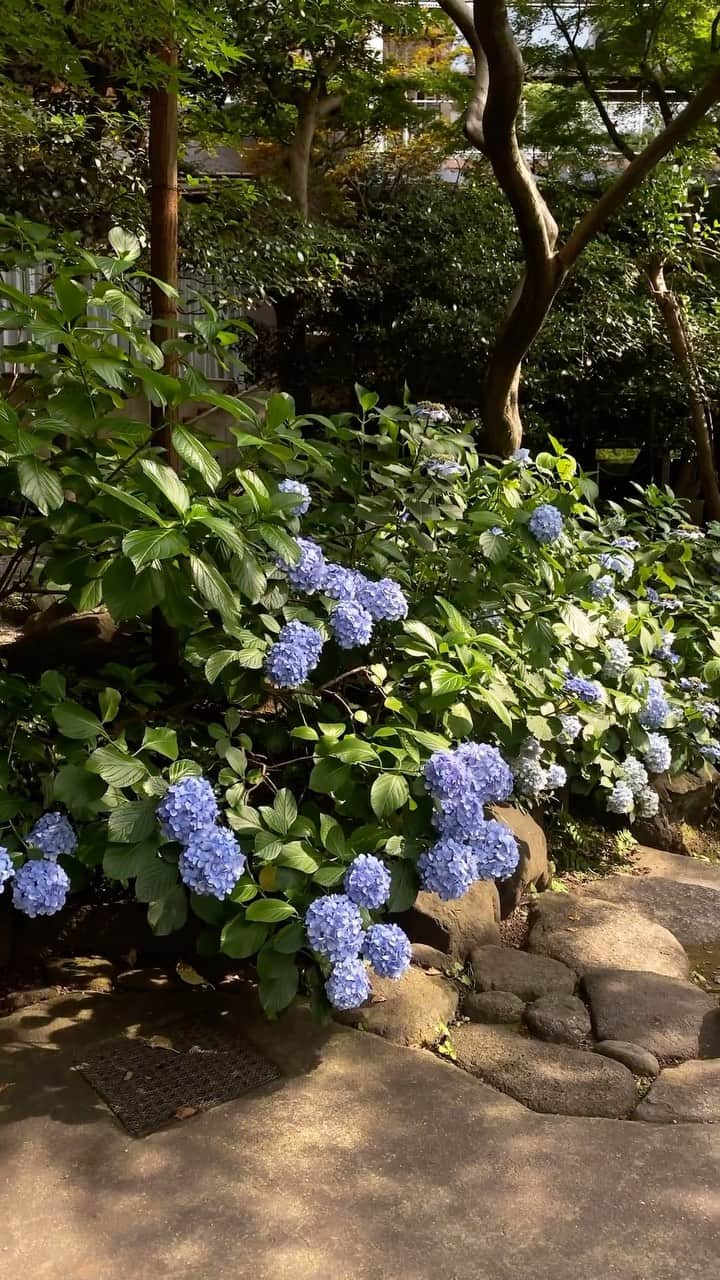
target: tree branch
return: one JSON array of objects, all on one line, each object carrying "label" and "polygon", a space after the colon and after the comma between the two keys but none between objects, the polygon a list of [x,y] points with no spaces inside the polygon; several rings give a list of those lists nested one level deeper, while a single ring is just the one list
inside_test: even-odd
[{"label": "tree branch", "polygon": [[619,132],[595,87],[586,61],[559,9],[551,3],[550,8],[556,26],[564,38],[581,80],[611,141],[617,150],[630,162],[634,159],[635,153]]},{"label": "tree branch", "polygon": [[570,269],[589,242],[672,148],[687,137],[707,113],[720,99],[720,69],[718,69],[682,111],[635,158],[575,227],[569,238],[559,251],[559,258],[565,273]]},{"label": "tree branch", "polygon": [[480,43],[469,6],[462,0],[438,0],[439,5],[456,26],[470,48],[474,61],[474,82],[470,101],[465,113],[464,129],[467,139],[479,150],[484,151],[483,117],[488,91],[488,63]]}]

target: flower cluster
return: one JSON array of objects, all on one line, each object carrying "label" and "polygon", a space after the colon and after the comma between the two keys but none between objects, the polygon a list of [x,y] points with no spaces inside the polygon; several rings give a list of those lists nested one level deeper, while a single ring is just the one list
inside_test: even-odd
[{"label": "flower cluster", "polygon": [[681,677],[678,682],[680,689],[684,692],[688,692],[695,696],[699,696],[707,691],[709,687],[707,683],[696,677]]},{"label": "flower cluster", "polygon": [[157,808],[157,815],[164,835],[184,846],[178,862],[178,868],[183,882],[197,894],[223,899],[229,895],[245,869],[246,859],[232,832],[217,825],[219,810],[212,788],[205,778],[192,776],[173,783]]},{"label": "flower cluster", "polygon": [[541,504],[533,512],[529,521],[529,528],[538,543],[542,545],[548,545],[556,542],[563,532],[563,518],[561,512],[554,506],[550,504]]},{"label": "flower cluster", "polygon": [[11,879],[14,873],[14,865],[8,851],[4,846],[0,846],[0,891],[6,882]]},{"label": "flower cluster", "polygon": [[187,842],[194,833],[203,828],[215,824],[219,815],[219,808],[212,788],[205,778],[190,775],[172,785],[158,806],[157,813],[164,835],[168,838],[183,844]]},{"label": "flower cluster", "polygon": [[625,759],[622,766],[622,770],[624,779],[628,784],[633,792],[633,796],[637,796],[648,784],[648,776],[646,768],[636,757],[630,756]]},{"label": "flower cluster", "polygon": [[563,745],[571,745],[579,735],[582,729],[582,723],[578,716],[567,714],[560,715],[561,730],[558,736],[558,742]]},{"label": "flower cluster", "polygon": [[362,943],[363,923],[359,909],[346,895],[331,894],[314,900],[307,909],[305,921],[309,943],[314,950],[334,963],[358,957]]},{"label": "flower cluster", "polygon": [[451,420],[451,415],[444,405],[438,402],[424,401],[419,402],[413,409],[413,414],[415,418],[431,423],[449,423]]},{"label": "flower cluster", "polygon": [[511,460],[516,462],[523,466],[528,464],[531,458],[531,452],[528,448],[522,447],[514,451],[511,456]]},{"label": "flower cluster", "polygon": [[603,699],[603,691],[598,684],[581,676],[573,675],[567,675],[563,683],[563,691],[590,705],[599,704]]},{"label": "flower cluster", "polygon": [[648,745],[644,753],[644,760],[649,773],[663,773],[670,768],[672,761],[672,753],[669,741],[665,736],[651,731],[648,735]]},{"label": "flower cluster", "polygon": [[431,475],[442,478],[451,478],[463,474],[464,468],[460,463],[450,460],[445,460],[438,458],[434,458],[428,460],[425,464],[426,471]]},{"label": "flower cluster", "polygon": [[29,860],[20,867],[15,874],[13,886],[13,906],[24,914],[32,918],[39,916],[56,914],[64,906],[70,886],[70,880],[63,868],[55,862],[47,859]]},{"label": "flower cluster", "polygon": [[291,508],[291,514],[298,516],[306,514],[311,505],[311,498],[310,491],[307,485],[291,478],[287,478],[278,485],[279,492],[297,494],[300,500],[297,505]]},{"label": "flower cluster", "polygon": [[614,542],[615,547],[627,551],[633,551],[638,549],[639,545],[638,541],[631,536],[623,535],[615,539]]},{"label": "flower cluster", "polygon": [[374,924],[367,930],[363,943],[362,954],[370,963],[379,976],[395,980],[400,978],[409,966],[411,957],[411,946],[408,937],[400,927],[394,924]]},{"label": "flower cluster", "polygon": [[[567,773],[562,765],[554,763],[545,768],[541,762],[543,750],[542,745],[537,739],[529,737],[522,745],[518,756],[513,764],[516,791],[527,798],[536,799],[543,793],[558,789],[567,783]],[[578,732],[581,725],[578,720]]]},{"label": "flower cluster", "polygon": [[670,713],[670,706],[665,698],[662,683],[655,678],[650,677],[646,683],[645,701],[638,714],[638,720],[643,727],[648,730],[655,730],[664,726]]},{"label": "flower cluster", "polygon": [[618,781],[614,786],[607,800],[607,811],[620,815],[626,815],[632,813],[634,808],[634,795],[631,787],[626,781]]},{"label": "flower cluster", "polygon": [[603,667],[603,675],[607,678],[619,682],[632,665],[632,656],[626,644],[621,639],[609,638],[606,643],[607,657]]},{"label": "flower cluster", "polygon": [[478,877],[478,864],[476,855],[470,845],[444,836],[428,850],[421,855],[417,864],[423,886],[426,890],[436,893],[444,900],[451,900],[463,896]]},{"label": "flower cluster", "polygon": [[611,575],[602,575],[590,583],[588,590],[591,600],[600,601],[614,596],[615,590],[615,582]]},{"label": "flower cluster", "polygon": [[352,957],[335,964],[325,984],[326,993],[329,1001],[336,1009],[345,1011],[357,1008],[370,997],[371,989],[368,972],[362,960],[356,957]]},{"label": "flower cluster", "polygon": [[291,586],[296,590],[309,594],[317,593],[322,589],[326,571],[326,563],[324,555],[318,544],[309,539],[298,537],[296,543],[300,553],[298,561],[293,565],[282,559],[279,561],[280,567],[284,568]]},{"label": "flower cluster", "polygon": [[[622,764],[622,779],[616,783],[608,798],[607,805],[608,812],[630,816],[635,815],[645,819],[655,816],[659,808],[659,798],[657,792],[649,785],[647,768],[635,757],[629,755]],[[646,754],[646,763],[650,766]],[[648,735],[652,738],[658,735]]]},{"label": "flower cluster", "polygon": [[323,585],[323,594],[333,599],[340,601],[350,601],[356,598],[359,585],[363,580],[363,576],[359,571],[350,569],[338,564],[330,562],[327,565]]},{"label": "flower cluster", "polygon": [[616,555],[612,553],[602,553],[599,557],[599,562],[601,566],[611,572],[616,574],[626,582],[631,576],[634,570],[634,564],[631,557],[625,554]]},{"label": "flower cluster", "polygon": [[367,611],[374,621],[398,621],[406,617],[408,612],[408,604],[406,596],[398,584],[393,579],[385,578],[375,582],[366,579],[362,577],[357,592],[357,597],[360,603]]},{"label": "flower cluster", "polygon": [[76,850],[78,842],[76,834],[67,818],[59,812],[49,812],[42,816],[35,824],[30,831],[27,838],[28,844],[40,850],[47,859],[55,860],[60,856],[69,856]]},{"label": "flower cluster", "polygon": [[245,868],[246,860],[234,835],[230,830],[216,826],[206,826],[191,835],[180,857],[178,867],[183,882],[196,893],[222,899],[230,894]]},{"label": "flower cluster", "polygon": [[266,671],[273,684],[282,688],[298,688],[305,682],[310,672],[318,665],[323,645],[322,637],[316,629],[294,619],[282,628],[275,643],[271,647],[266,658]]},{"label": "flower cluster", "polygon": [[369,611],[356,601],[348,600],[339,602],[331,615],[331,626],[335,638],[341,649],[350,649],[356,646],[368,644],[371,638],[373,626],[373,619]]},{"label": "flower cluster", "polygon": [[666,632],[662,635],[660,644],[656,648],[653,655],[657,660],[664,661],[668,661],[675,666],[680,662],[680,657],[674,652],[673,647],[676,638],[674,633]]},{"label": "flower cluster", "polygon": [[391,883],[390,874],[385,864],[372,854],[361,854],[354,859],[344,877],[344,888],[349,899],[358,906],[371,910],[378,909],[386,903],[389,896]]}]

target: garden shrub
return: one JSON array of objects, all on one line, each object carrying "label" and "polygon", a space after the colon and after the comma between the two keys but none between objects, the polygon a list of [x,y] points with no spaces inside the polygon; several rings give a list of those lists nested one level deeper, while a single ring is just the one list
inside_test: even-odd
[{"label": "garden shrub", "polygon": [[[556,805],[558,794],[594,793],[611,813],[650,815],[658,803],[652,775],[715,761],[720,661],[717,591],[720,525],[696,530],[670,492],[650,488],[624,507],[596,508],[596,487],[555,440],[533,460],[525,449],[504,463],[478,457],[469,425],[434,404],[381,407],[375,394],[358,386],[359,412],[298,417],[288,395],[272,395],[261,412],[207,384],[189,361],[198,348],[231,352],[239,329],[206,304],[166,342],[179,356],[177,377],[161,371],[163,353],[150,340],[136,240],[116,230],[110,255],[89,254],[70,238],[54,244],[41,227],[6,228],[6,260],[43,263],[48,282],[33,296],[1,284],[4,327],[30,331],[10,354],[22,376],[9,380],[0,399],[4,551],[11,564],[4,591],[29,582],[82,611],[104,606],[124,631],[128,653],[92,673],[49,667],[38,680],[9,670],[2,675],[1,729],[6,745],[0,804],[0,878],[19,910],[31,915],[57,911],[71,891],[114,880],[147,905],[149,922],[161,934],[180,929],[191,912],[202,922],[198,950],[255,962],[263,1007],[274,1016],[304,987],[319,1007],[356,1005],[368,992],[367,960],[382,977],[400,977],[410,959],[407,938],[386,916],[410,908],[421,884],[451,899],[477,879],[510,875],[519,856],[510,830],[486,815],[493,801]],[[183,418],[172,431],[183,474],[168,467],[144,416],[131,413],[139,393]],[[216,406],[232,416],[237,460],[223,468],[201,415]],[[158,612],[177,634],[181,664],[159,662],[150,645]]]}]

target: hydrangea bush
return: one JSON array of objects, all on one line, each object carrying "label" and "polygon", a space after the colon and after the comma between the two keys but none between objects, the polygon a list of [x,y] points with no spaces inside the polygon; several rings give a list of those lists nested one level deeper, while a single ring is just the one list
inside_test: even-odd
[{"label": "hydrangea bush", "polygon": [[[667,770],[708,769],[717,758],[720,687],[720,525],[696,530],[671,494],[651,487],[624,506],[596,506],[597,490],[557,442],[533,459],[527,449],[505,462],[484,459],[440,405],[380,407],[374,394],[358,387],[359,414],[298,417],[288,396],[272,395],[261,412],[204,384],[182,354],[232,330],[216,315],[180,342],[178,378],[163,375],[130,286],[135,251],[117,237],[114,255],[103,259],[66,246],[51,294],[10,296],[16,329],[24,317],[44,319],[15,356],[33,371],[23,402],[0,398],[0,420],[10,492],[19,486],[28,508],[8,521],[5,552],[30,565],[31,580],[81,609],[101,607],[131,630],[135,657],[88,673],[48,669],[38,680],[7,672],[0,676],[6,753],[0,802],[0,889],[26,915],[55,913],[71,894],[109,878],[146,904],[152,927],[165,934],[199,918],[198,951],[255,963],[263,1007],[273,1016],[305,988],[319,1007],[352,1008],[368,996],[372,974],[398,980],[409,963],[409,941],[392,917],[410,908],[420,887],[454,899],[480,880],[511,876],[519,858],[515,839],[489,807],[507,802],[550,807],[580,791],[625,820],[652,817],[659,803],[654,781]],[[174,428],[182,476],[163,462],[145,422],[129,417],[128,399],[141,388],[158,403],[220,407],[234,422],[237,458],[223,469],[212,439],[186,426]],[[181,659],[171,675],[152,661],[152,610],[174,629]],[[108,297],[115,317],[107,332],[88,317]],[[39,453],[27,453],[31,423]]]}]

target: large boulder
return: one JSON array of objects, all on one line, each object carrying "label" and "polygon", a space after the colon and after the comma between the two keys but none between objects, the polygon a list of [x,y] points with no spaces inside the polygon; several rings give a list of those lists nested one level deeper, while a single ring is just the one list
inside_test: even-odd
[{"label": "large boulder", "polygon": [[458,1065],[535,1111],[551,1114],[620,1118],[629,1115],[636,1103],[635,1079],[623,1065],[596,1054],[562,1046],[543,1043],[520,1035],[503,1027],[467,1024],[453,1030],[452,1040],[456,1051]]},{"label": "large boulder", "polygon": [[338,1020],[381,1036],[397,1044],[410,1046],[433,1045],[442,1037],[445,1025],[455,1017],[459,1001],[458,991],[453,983],[444,978],[426,973],[421,969],[412,965],[399,980],[382,979],[376,975],[371,976],[372,990],[371,1002],[339,1016]]},{"label": "large boulder", "polygon": [[682,947],[673,934],[634,909],[593,897],[576,894],[556,894],[548,893],[532,901],[530,908],[530,929],[528,944],[531,952],[551,957],[565,964],[581,976],[595,969],[643,970],[678,978],[688,978],[689,962]]},{"label": "large boulder", "polygon": [[658,792],[663,811],[671,822],[699,826],[704,825],[711,816],[717,791],[720,773],[707,762],[698,773],[687,771],[674,775],[664,775],[656,780],[655,787]]},{"label": "large boulder", "polygon": [[548,887],[551,878],[546,835],[541,826],[530,814],[508,805],[495,805],[490,811],[493,818],[506,824],[512,831],[517,841],[520,857],[518,866],[512,877],[498,883],[502,919],[512,914],[530,885],[542,891]]},{"label": "large boulder", "polygon": [[598,1040],[628,1041],[647,1049],[661,1061],[683,1060],[720,1053],[720,1012],[714,999],[685,980],[655,973],[610,969],[593,971],[585,976],[584,985],[590,1004],[593,1026]]},{"label": "large boulder", "polygon": [[518,996],[510,992],[495,990],[469,993],[464,1000],[462,1010],[464,1016],[475,1022],[492,1024],[517,1023],[521,1021],[526,1003]]},{"label": "large boulder", "polygon": [[573,994],[577,981],[575,973],[562,963],[542,956],[533,955],[515,948],[490,945],[474,949],[471,955],[471,964],[476,986],[480,991],[501,991],[513,993],[524,1001],[531,1001],[548,994]]},{"label": "large boulder", "polygon": [[660,1123],[681,1123],[685,1122],[720,1123],[720,1059],[700,1061],[693,1060],[676,1067],[665,1070],[655,1082],[635,1112],[635,1119]]},{"label": "large boulder", "polygon": [[437,894],[423,891],[418,894],[414,904],[408,911],[398,914],[395,918],[413,942],[422,943],[442,951],[458,960],[464,961],[473,949],[486,943],[499,942],[500,903],[497,889],[493,881],[476,881],[461,898],[445,902]]},{"label": "large boulder", "polygon": [[656,1078],[660,1072],[660,1065],[656,1057],[647,1050],[636,1044],[623,1041],[605,1040],[595,1044],[594,1048],[595,1052],[620,1062],[636,1075],[643,1077]]},{"label": "large boulder", "polygon": [[591,1025],[590,1016],[586,1007],[580,999],[571,995],[558,995],[554,994],[541,997],[525,1009],[525,1021],[530,1031],[540,1039],[548,1042],[578,1046],[591,1038]]},{"label": "large boulder", "polygon": [[633,856],[633,874],[617,874],[593,883],[588,893],[597,898],[633,907],[650,919],[670,930],[685,947],[702,947],[720,944],[720,867],[691,858],[640,846]]}]

